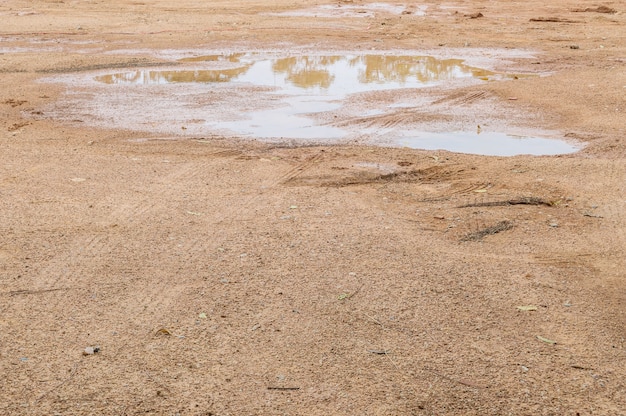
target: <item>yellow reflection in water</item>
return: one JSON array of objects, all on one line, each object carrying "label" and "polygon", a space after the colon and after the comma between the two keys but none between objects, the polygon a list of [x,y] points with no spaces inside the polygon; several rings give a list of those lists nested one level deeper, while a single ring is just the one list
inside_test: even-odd
[{"label": "yellow reflection in water", "polygon": [[366,83],[405,82],[414,79],[422,83],[458,78],[464,75],[470,75],[479,78],[490,77],[496,73],[482,69],[469,66],[459,59],[448,59],[442,60],[427,56],[422,57],[400,56],[367,55],[352,58],[349,63],[353,66],[360,64],[366,66],[359,74],[359,82]]},{"label": "yellow reflection in water", "polygon": [[144,70],[125,73],[120,73],[100,76],[96,78],[97,81],[109,84],[156,84],[179,83],[201,83],[228,82],[247,71],[250,66],[245,66],[232,69],[214,70],[176,71],[156,71]]},{"label": "yellow reflection in water", "polygon": [[272,68],[275,73],[283,73],[287,74],[286,79],[295,85],[302,88],[308,88],[315,87],[328,88],[332,83],[335,77],[331,72],[329,66],[345,58],[339,56],[303,56],[299,57],[291,57],[277,60],[273,62]]},{"label": "yellow reflection in water", "polygon": [[[330,88],[338,75],[352,77],[362,84],[375,83],[379,84],[394,83],[426,84],[430,82],[450,80],[465,77],[472,77],[488,81],[498,77],[519,77],[515,75],[504,75],[467,65],[460,59],[439,59],[428,56],[400,56],[378,55],[342,56],[332,55],[328,56],[295,56],[270,61],[273,74],[284,74],[286,82],[300,88]],[[246,62],[245,57],[251,54],[237,53],[228,55],[209,55],[182,59],[183,62],[208,62],[221,61],[246,64],[232,69],[158,71],[144,70],[100,76],[96,80],[110,84],[147,84],[228,82],[244,74],[254,67],[255,61]],[[268,75],[262,75],[262,65],[249,72],[260,79]]]}]

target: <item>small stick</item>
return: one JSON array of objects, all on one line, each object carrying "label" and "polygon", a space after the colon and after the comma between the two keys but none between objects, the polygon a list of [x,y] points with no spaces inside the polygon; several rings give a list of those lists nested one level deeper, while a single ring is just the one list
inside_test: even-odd
[{"label": "small stick", "polygon": [[386,350],[384,355],[390,360],[390,361],[396,369],[396,370],[400,371],[400,369],[397,364],[393,361],[387,351]]},{"label": "small stick", "polygon": [[300,390],[300,387],[274,387],[270,386],[266,388],[269,390],[286,391],[295,391]]},{"label": "small stick", "polygon": [[453,382],[470,387],[475,388],[483,389],[487,388],[486,386],[475,383],[470,381],[462,380],[458,380],[445,375],[434,370],[429,368],[424,367],[424,369],[440,377]]},{"label": "small stick", "polygon": [[364,313],[365,316],[370,319],[377,324],[384,328],[384,326],[381,322],[374,318]]}]

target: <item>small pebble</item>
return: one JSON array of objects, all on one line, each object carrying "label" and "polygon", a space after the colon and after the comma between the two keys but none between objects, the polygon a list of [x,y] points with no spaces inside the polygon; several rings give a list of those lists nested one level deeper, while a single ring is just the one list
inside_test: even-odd
[{"label": "small pebble", "polygon": [[100,347],[96,346],[88,346],[90,347],[86,347],[83,352],[83,355],[87,356],[88,355],[94,355],[94,354],[99,352],[100,351]]}]

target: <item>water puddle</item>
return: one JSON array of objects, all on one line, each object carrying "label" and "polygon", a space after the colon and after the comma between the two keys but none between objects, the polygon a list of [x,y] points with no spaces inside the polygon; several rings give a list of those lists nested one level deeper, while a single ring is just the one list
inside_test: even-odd
[{"label": "water puddle", "polygon": [[351,56],[298,56],[276,59],[256,59],[252,54],[234,54],[225,56],[214,55],[200,56],[180,59],[179,62],[227,62],[241,64],[234,68],[202,70],[142,70],[112,74],[96,77],[98,81],[110,84],[157,84],[190,82],[205,83],[227,81],[249,82],[258,85],[265,85],[289,90],[300,89],[324,89],[324,95],[342,96],[348,94],[380,89],[414,88],[428,86],[441,81],[465,78],[476,78],[485,81],[507,78],[515,78],[522,75],[501,74],[467,65],[460,59],[438,59],[428,56],[355,55]]},{"label": "water puddle", "polygon": [[[181,66],[170,69],[143,69],[98,75],[94,78],[100,91],[90,100],[79,94],[63,109],[65,117],[80,118],[88,110],[97,123],[106,124],[114,120],[117,127],[191,135],[215,134],[279,140],[355,141],[371,144],[398,145],[426,149],[443,149],[459,152],[495,155],[568,153],[578,150],[564,141],[537,138],[521,138],[490,132],[480,134],[448,133],[423,133],[421,128],[404,120],[407,114],[423,112],[417,90],[434,86],[462,86],[523,77],[528,75],[501,73],[469,65],[460,59],[439,59],[429,56],[370,54],[339,54],[277,57],[256,53],[234,53],[192,56],[180,59]],[[437,112],[436,107],[425,105],[433,112]]]},{"label": "water puddle", "polygon": [[553,155],[574,153],[580,149],[564,141],[552,139],[514,135],[498,132],[457,132],[445,133],[411,132],[406,136],[397,141],[401,146],[418,149],[431,150],[446,150],[454,152],[492,156],[539,155]]}]

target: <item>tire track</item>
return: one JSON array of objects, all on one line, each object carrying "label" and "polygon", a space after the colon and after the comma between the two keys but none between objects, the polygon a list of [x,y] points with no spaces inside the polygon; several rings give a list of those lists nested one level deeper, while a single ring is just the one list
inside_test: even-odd
[{"label": "tire track", "polygon": [[487,97],[487,93],[484,91],[480,91],[476,92],[461,92],[449,95],[433,102],[432,105],[437,105],[447,103],[457,106],[462,105],[469,104],[479,100]]},{"label": "tire track", "polygon": [[308,158],[304,161],[298,164],[281,175],[269,184],[273,187],[286,183],[296,178],[312,167],[321,160],[324,154],[320,152]]}]

